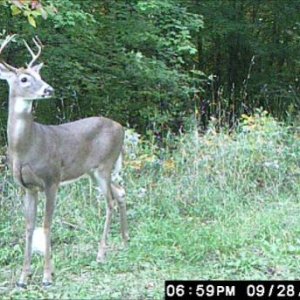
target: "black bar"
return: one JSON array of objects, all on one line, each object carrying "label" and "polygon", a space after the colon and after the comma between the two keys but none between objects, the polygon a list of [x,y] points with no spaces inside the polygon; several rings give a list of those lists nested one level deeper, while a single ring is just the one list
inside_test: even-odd
[{"label": "black bar", "polygon": [[268,299],[300,299],[300,281],[225,281],[179,281],[165,281],[165,299],[244,299],[254,299],[252,300],[261,299],[261,300]]}]

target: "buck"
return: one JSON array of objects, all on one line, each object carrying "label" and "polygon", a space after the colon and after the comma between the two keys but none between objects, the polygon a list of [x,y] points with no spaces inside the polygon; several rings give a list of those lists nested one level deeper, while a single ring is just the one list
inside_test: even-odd
[{"label": "buck", "polygon": [[[97,261],[104,262],[106,256],[108,235],[110,227],[115,199],[120,209],[121,231],[125,245],[129,238],[126,214],[125,192],[123,188],[112,181],[112,172],[114,167],[120,172],[122,157],[122,151],[124,136],[124,131],[121,125],[113,120],[102,117],[95,117],[85,118],[77,121],[54,126],[46,126],[33,121],[32,110],[33,100],[50,98],[54,93],[54,89],[40,77],[40,73],[43,63],[35,64],[41,53],[43,47],[40,41],[36,36],[33,40],[38,52],[33,51],[24,40],[24,43],[32,58],[26,68],[16,68],[1,60],[0,65],[0,79],[7,80],[9,87],[9,111],[7,129],[9,162],[13,176],[18,184],[25,190],[24,206],[26,226],[25,235],[25,248],[23,268],[17,286],[26,288],[30,271],[32,251],[32,243],[35,226],[38,197],[38,192],[44,192],[46,196],[45,213],[43,224],[43,231],[45,243],[44,260],[43,284],[46,288],[52,284],[53,263],[51,257],[51,228],[57,192],[60,185],[77,179],[85,174],[89,175],[102,191],[106,199],[106,217],[102,236],[100,240]],[[0,54],[7,45],[15,36],[14,35],[6,37],[0,48]]]}]

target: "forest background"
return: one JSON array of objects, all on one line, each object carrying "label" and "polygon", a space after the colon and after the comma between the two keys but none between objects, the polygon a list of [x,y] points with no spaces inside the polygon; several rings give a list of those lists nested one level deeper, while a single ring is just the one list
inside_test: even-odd
[{"label": "forest background", "polygon": [[[0,0],[0,27],[3,33],[18,33],[21,37],[4,53],[4,58],[14,65],[21,66],[29,59],[21,38],[28,40],[37,34],[45,46],[42,59],[46,64],[42,76],[56,88],[56,100],[40,102],[36,109],[38,122],[54,124],[93,115],[106,115],[145,134],[149,129],[160,138],[170,131],[177,132],[191,115],[196,115],[199,125],[205,129],[212,118],[216,119],[219,125],[233,127],[243,113],[250,114],[257,108],[261,107],[280,120],[292,120],[299,113],[299,63],[300,59],[299,46],[299,1],[259,1],[255,0],[235,1],[166,0],[158,1],[111,1],[51,0],[43,1],[43,7],[39,1],[12,1]],[[2,109],[0,113],[2,145],[5,140],[5,130],[7,115],[7,90],[5,82],[1,82],[0,95]]]}]

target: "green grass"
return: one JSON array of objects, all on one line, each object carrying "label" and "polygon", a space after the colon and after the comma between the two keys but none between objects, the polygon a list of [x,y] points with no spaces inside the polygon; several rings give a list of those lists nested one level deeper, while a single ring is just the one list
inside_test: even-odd
[{"label": "green grass", "polygon": [[[19,291],[14,286],[20,272],[23,258],[24,236],[21,192],[15,185],[8,171],[4,171],[1,176],[0,213],[0,297],[6,299],[42,298],[69,299],[163,299],[164,279],[300,279],[300,181],[300,143],[297,131],[281,125],[261,111],[252,117],[245,117],[241,125],[234,133],[216,132],[213,125],[206,134],[200,137],[194,132],[170,139],[165,148],[161,149],[148,142],[141,142],[135,151],[126,162],[123,178],[127,193],[128,217],[131,239],[128,248],[121,245],[119,214],[115,211],[110,239],[110,248],[106,264],[96,264],[97,249],[104,222],[105,204],[102,198],[97,201],[97,193],[88,180],[83,180],[77,183],[60,189],[53,227],[53,252],[56,270],[53,287],[45,291],[41,286],[43,262],[41,257],[34,255],[32,264],[33,276],[26,291]],[[38,223],[42,221],[44,198],[40,198]]]}]

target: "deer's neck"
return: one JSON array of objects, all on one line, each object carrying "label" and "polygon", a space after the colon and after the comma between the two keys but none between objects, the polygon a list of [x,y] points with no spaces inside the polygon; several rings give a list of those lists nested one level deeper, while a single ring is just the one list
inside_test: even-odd
[{"label": "deer's neck", "polygon": [[33,134],[32,104],[32,101],[21,98],[10,96],[9,103],[9,111],[7,131],[8,137],[8,146],[10,151],[12,155],[23,156],[25,155],[32,144]]}]

